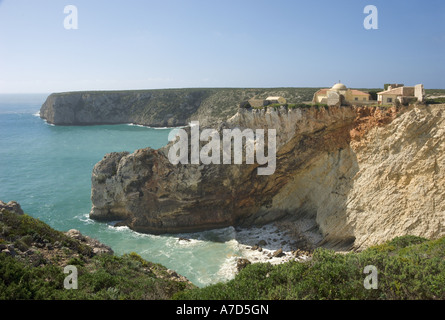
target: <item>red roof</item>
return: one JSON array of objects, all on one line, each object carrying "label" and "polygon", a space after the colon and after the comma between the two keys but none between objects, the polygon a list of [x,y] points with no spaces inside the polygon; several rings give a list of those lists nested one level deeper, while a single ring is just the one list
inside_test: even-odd
[{"label": "red roof", "polygon": [[359,90],[351,89],[352,94],[355,95],[362,95],[367,96],[370,94]]}]

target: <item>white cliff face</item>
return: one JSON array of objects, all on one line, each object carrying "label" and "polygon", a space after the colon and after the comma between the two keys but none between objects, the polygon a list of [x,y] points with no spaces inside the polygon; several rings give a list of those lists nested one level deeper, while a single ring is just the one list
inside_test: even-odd
[{"label": "white cliff face", "polygon": [[354,229],[355,241],[355,246],[360,248],[385,241],[397,236],[409,234],[430,238],[445,236],[445,105],[436,106],[416,108],[402,115],[386,126],[372,129],[360,142],[351,142],[351,147],[356,154],[359,170],[353,180],[353,186],[347,197],[346,215]]},{"label": "white cliff face", "polygon": [[[409,234],[430,238],[445,236],[445,109],[443,105],[438,106],[418,107],[401,114],[390,123],[372,128],[358,141],[352,140],[348,146],[320,153],[314,157],[306,160],[304,164],[275,195],[271,206],[275,211],[284,210],[293,215],[296,226],[301,233],[312,227],[320,231],[319,244],[340,248],[347,246],[360,249],[389,240],[395,237]],[[332,129],[337,121],[340,123],[351,117],[352,108],[329,109],[330,116],[324,116],[321,122],[320,113],[311,113],[315,110],[290,110],[286,116],[281,116],[275,111],[240,112],[230,120],[244,127],[266,126],[279,128],[278,135],[278,143],[281,148],[287,143],[296,143],[295,137],[302,134],[313,133],[328,126]],[[358,129],[354,128],[351,133]]]},{"label": "white cliff face", "polygon": [[228,124],[232,127],[248,128],[253,129],[276,129],[277,133],[277,150],[287,143],[297,135],[307,134],[311,134],[315,132],[329,127],[334,129],[345,124],[345,122],[352,121],[356,116],[356,112],[354,108],[344,107],[331,107],[327,109],[323,108],[320,109],[312,108],[301,109],[303,108],[288,109],[282,106],[278,110],[268,109],[252,109],[254,110],[239,109],[238,113],[228,120]]}]

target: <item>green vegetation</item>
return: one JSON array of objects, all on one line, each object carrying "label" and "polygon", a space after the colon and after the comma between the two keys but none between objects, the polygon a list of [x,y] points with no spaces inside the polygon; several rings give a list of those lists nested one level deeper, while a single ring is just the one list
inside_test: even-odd
[{"label": "green vegetation", "polygon": [[[143,299],[211,299],[215,300],[312,299],[445,299],[445,237],[437,240],[430,240],[413,236],[398,237],[381,245],[375,246],[358,253],[342,254],[320,248],[315,250],[311,259],[305,262],[289,262],[276,266],[266,263],[249,264],[233,280],[198,289],[187,281],[180,281],[161,265],[146,261],[135,252],[119,256],[108,254],[94,254],[91,247],[80,241],[53,229],[44,223],[27,215],[19,215],[5,211],[0,213],[0,252],[0,291],[0,299],[93,299],[97,300],[116,299],[138,300]],[[64,290],[64,280],[67,275],[62,270],[67,265],[75,265],[78,271],[78,290]],[[378,273],[378,289],[364,289],[364,268],[369,265],[376,266]]]},{"label": "green vegetation", "polygon": [[429,104],[445,104],[445,97],[438,97],[436,98],[432,98],[426,99],[426,103]]},{"label": "green vegetation", "polygon": [[428,96],[445,96],[445,89],[425,89],[425,94]]},{"label": "green vegetation", "polygon": [[255,107],[252,109],[262,109],[266,110],[269,109],[279,110],[282,106],[289,109],[306,108],[314,108],[312,107],[319,109],[324,108],[328,108],[328,104],[312,103],[307,103],[302,102],[302,103],[281,104],[277,103],[273,104],[270,104],[266,106],[260,107]]},{"label": "green vegetation", "polygon": [[425,89],[426,99],[426,103],[429,104],[445,104],[445,89]]},{"label": "green vegetation", "polygon": [[369,93],[370,95],[370,100],[372,100],[377,101],[378,99],[378,94],[376,93],[383,91],[380,89],[373,89],[369,90],[366,90],[368,91],[362,90]]},{"label": "green vegetation", "polygon": [[328,106],[327,104],[315,103],[297,103],[295,104],[289,104],[288,107],[289,109],[302,108],[310,108],[314,107],[318,109],[327,108],[328,108]]},{"label": "green vegetation", "polygon": [[57,244],[69,250],[85,256],[91,256],[93,252],[91,248],[67,236],[61,232],[53,229],[45,223],[28,215],[19,215],[7,212],[3,212],[0,217],[0,243],[10,243],[23,252],[30,248],[33,243],[44,244],[48,243]]},{"label": "green vegetation", "polygon": [[[64,280],[67,275],[63,273],[63,267],[42,261],[42,265],[35,267],[4,253],[0,253],[0,299],[4,300],[9,299],[16,300],[21,299],[46,300],[44,299],[59,300],[75,299],[88,300],[128,299],[135,300],[148,299],[152,300],[165,299],[170,299],[173,294],[186,288],[186,283],[169,280],[166,272],[163,267],[154,265],[158,272],[152,272],[153,268],[147,267],[132,255],[124,255],[120,257],[107,254],[96,256],[86,262],[82,259],[73,259],[68,262],[78,268],[78,289],[74,290],[64,289]],[[163,279],[161,273],[165,273]]]},{"label": "green vegetation", "polygon": [[[0,214],[0,251],[5,247],[10,248],[9,253],[1,252],[0,257],[0,300],[13,299],[39,300],[48,299],[62,300],[71,299],[92,299],[96,300],[115,299],[129,299],[133,300],[148,299],[170,299],[174,293],[194,286],[188,282],[178,281],[172,277],[165,267],[146,261],[135,253],[126,254],[122,256],[107,254],[93,254],[92,248],[78,240],[69,237],[63,233],[55,230],[44,223],[27,215],[19,215],[5,211]],[[78,272],[78,290],[68,290],[64,288],[64,280],[67,275],[63,272],[66,265],[75,265]]]},{"label": "green vegetation", "polygon": [[[332,251],[320,248],[315,250],[312,260],[304,263],[298,262],[289,262],[281,265],[273,266],[269,264],[251,264],[244,269],[231,281],[210,286],[203,288],[190,290],[176,294],[175,299],[251,299],[255,300],[270,299],[395,299],[445,299],[445,238],[433,241],[413,236],[405,236],[393,240],[382,245],[370,248],[360,253],[337,254]],[[378,288],[368,290],[364,288],[364,280],[367,275],[363,272],[366,265],[374,265],[378,271]]]}]

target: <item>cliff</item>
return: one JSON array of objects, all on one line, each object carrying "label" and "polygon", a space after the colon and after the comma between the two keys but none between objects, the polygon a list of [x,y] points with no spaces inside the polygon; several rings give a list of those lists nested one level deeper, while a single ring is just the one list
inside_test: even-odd
[{"label": "cliff", "polygon": [[239,103],[254,97],[264,99],[269,96],[282,96],[294,103],[311,100],[316,88],[287,88],[265,89],[219,88],[206,88],[202,89],[176,89],[112,91],[52,93],[42,106],[39,115],[49,123],[57,125],[86,125],[131,123],[156,127],[175,126],[185,126],[192,120],[198,120],[203,125],[210,125],[226,119],[236,113]]},{"label": "cliff", "polygon": [[[321,154],[335,148],[333,142],[337,145],[348,145],[344,133],[355,118],[355,114],[351,108],[333,108],[329,111],[312,109],[303,111],[299,109],[267,112],[260,110],[251,111],[243,109],[225,125],[228,127],[252,125],[259,121],[267,128],[267,123],[282,128],[277,135],[277,170],[272,176],[257,176],[256,165],[172,165],[167,157],[169,146],[156,150],[147,149],[139,150],[132,154],[124,153],[115,153],[108,155],[93,168],[92,185],[92,198],[93,206],[90,217],[99,220],[125,220],[125,224],[138,231],[153,233],[196,231],[233,225],[241,225],[254,222],[261,223],[269,222],[287,214],[289,208],[272,207],[273,198],[289,181],[296,170],[309,164]],[[317,143],[317,148],[308,148],[311,143]],[[297,134],[288,133],[297,129],[301,132]],[[326,129],[328,123],[330,128]]]},{"label": "cliff", "polygon": [[172,165],[167,158],[169,145],[158,150],[142,149],[132,154],[114,153],[107,155],[95,166],[92,176],[92,203],[91,218],[98,220],[124,220],[120,223],[137,231],[151,233],[170,233],[202,230],[232,225],[241,226],[266,223],[283,219],[291,221],[301,234],[320,234],[315,244],[341,248],[361,248],[406,234],[435,238],[444,235],[445,198],[444,191],[444,124],[443,105],[421,107],[404,110],[357,107],[262,110],[242,109],[233,117],[219,127],[220,132],[223,128],[275,128],[277,132],[277,162],[275,174],[268,176],[257,176],[257,165]]}]

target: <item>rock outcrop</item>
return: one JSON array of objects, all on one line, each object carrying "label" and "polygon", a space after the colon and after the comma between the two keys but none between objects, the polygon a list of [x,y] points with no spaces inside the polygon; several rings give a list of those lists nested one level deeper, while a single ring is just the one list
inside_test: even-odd
[{"label": "rock outcrop", "polygon": [[92,199],[93,207],[89,217],[98,220],[125,220],[120,224],[124,224],[137,231],[151,233],[169,233],[195,231],[238,225],[263,224],[288,215],[304,205],[297,204],[295,194],[286,193],[285,188],[299,172],[303,172],[319,161],[324,162],[326,157],[330,158],[334,168],[339,165],[337,159],[342,150],[349,146],[349,132],[357,115],[353,108],[307,109],[283,109],[274,111],[240,109],[239,113],[218,129],[225,127],[254,128],[279,128],[277,135],[277,164],[275,174],[268,176],[257,176],[257,165],[172,165],[167,158],[169,145],[156,151],[149,148],[138,150],[134,153],[113,153],[108,155],[94,167],[92,178]]},{"label": "rock outcrop", "polygon": [[7,211],[9,211],[15,213],[19,215],[23,215],[24,213],[20,205],[20,204],[15,201],[9,201],[8,203],[4,203],[4,202],[0,200],[0,212]]},{"label": "rock outcrop", "polygon": [[302,232],[317,228],[323,240],[316,244],[340,248],[363,248],[407,233],[432,238],[444,235],[445,215],[444,138],[445,118],[442,105],[415,107],[400,113],[395,109],[342,107],[299,109],[258,110],[242,109],[219,128],[277,128],[277,169],[271,176],[257,176],[257,165],[172,165],[167,158],[169,145],[158,150],[144,149],[131,153],[111,153],[95,166],[92,177],[92,203],[91,218],[104,221],[121,220],[120,225],[126,225],[139,232],[156,233],[170,233],[195,231],[230,226],[245,226],[255,224],[263,224],[285,218],[295,221],[309,221]]},{"label": "rock outcrop", "polygon": [[103,254],[110,254],[110,255],[114,254],[114,252],[111,247],[108,246],[102,243],[96,239],[90,237],[82,234],[79,230],[75,229],[71,229],[64,234],[71,238],[75,239],[83,243],[92,248],[92,252],[94,255]]}]

